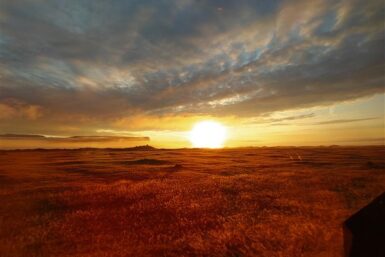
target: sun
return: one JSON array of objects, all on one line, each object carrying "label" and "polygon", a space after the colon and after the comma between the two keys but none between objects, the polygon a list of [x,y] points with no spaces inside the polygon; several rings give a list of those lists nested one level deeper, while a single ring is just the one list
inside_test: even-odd
[{"label": "sun", "polygon": [[202,148],[222,148],[227,137],[227,129],[221,124],[217,122],[211,121],[203,121],[196,123],[190,132],[189,137],[193,147]]}]

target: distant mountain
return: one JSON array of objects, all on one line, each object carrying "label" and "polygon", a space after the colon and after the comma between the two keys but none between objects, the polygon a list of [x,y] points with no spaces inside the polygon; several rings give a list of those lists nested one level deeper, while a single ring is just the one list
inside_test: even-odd
[{"label": "distant mountain", "polygon": [[150,141],[150,137],[136,137],[114,136],[81,136],[59,137],[54,137],[41,135],[21,134],[2,134],[1,133],[0,138],[5,139],[14,140],[12,139],[21,140],[25,140],[29,139],[29,140],[33,139],[46,141],[63,142],[99,142],[122,141]]},{"label": "distant mountain", "polygon": [[46,137],[42,135],[20,134],[0,134],[0,138],[29,138],[29,139],[33,138],[42,139],[46,138]]},{"label": "distant mountain", "polygon": [[148,137],[135,137],[115,136],[71,136],[73,137],[61,138],[48,138],[51,140],[56,140],[63,141],[63,139],[67,142],[100,142],[119,141],[148,141],[151,139]]}]

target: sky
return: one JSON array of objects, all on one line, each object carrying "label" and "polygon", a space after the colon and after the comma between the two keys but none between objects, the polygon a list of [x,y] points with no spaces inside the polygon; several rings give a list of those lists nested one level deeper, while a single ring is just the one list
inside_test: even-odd
[{"label": "sky", "polygon": [[[382,0],[236,0],[48,0],[2,0],[0,4],[0,134],[43,135],[42,138],[0,136],[0,148],[13,147],[54,146],[60,144],[51,137],[87,136],[86,146],[127,146],[120,139],[125,136],[132,144],[149,144],[159,147],[191,147],[187,134],[197,121],[211,120],[220,122],[228,128],[228,139],[225,146],[384,144],[384,5]],[[65,146],[82,141],[69,139],[65,142]]]}]

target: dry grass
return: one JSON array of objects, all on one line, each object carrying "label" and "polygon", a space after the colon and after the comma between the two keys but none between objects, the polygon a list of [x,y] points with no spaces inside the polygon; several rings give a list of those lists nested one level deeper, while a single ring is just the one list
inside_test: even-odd
[{"label": "dry grass", "polygon": [[165,150],[143,151],[85,149],[81,150],[0,151],[0,256],[264,256],[269,257],[280,256],[321,256],[330,257],[342,255],[343,245],[341,223],[349,216],[385,190],[384,160],[385,147],[321,147],[317,148],[270,148],[203,150]]}]

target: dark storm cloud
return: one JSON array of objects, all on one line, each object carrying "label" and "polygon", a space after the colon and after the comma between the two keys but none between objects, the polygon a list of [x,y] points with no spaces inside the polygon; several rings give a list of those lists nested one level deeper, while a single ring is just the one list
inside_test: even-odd
[{"label": "dark storm cloud", "polygon": [[384,80],[384,27],[383,23],[384,9],[382,1],[314,1],[188,0],[168,1],[164,0],[62,1],[27,0],[19,1],[4,0],[0,5],[0,112],[0,119],[59,120],[112,120],[139,113],[149,115],[203,114],[253,116],[280,110],[328,104],[383,92]]}]

